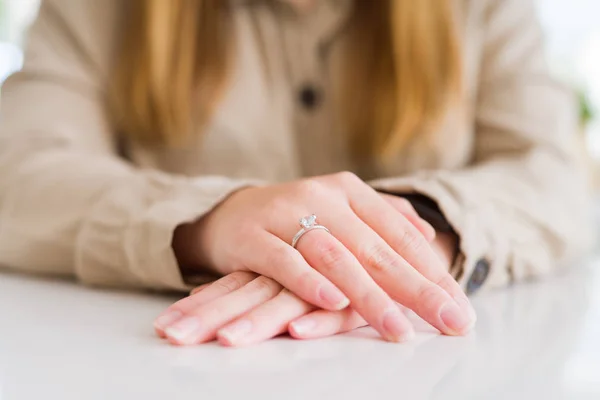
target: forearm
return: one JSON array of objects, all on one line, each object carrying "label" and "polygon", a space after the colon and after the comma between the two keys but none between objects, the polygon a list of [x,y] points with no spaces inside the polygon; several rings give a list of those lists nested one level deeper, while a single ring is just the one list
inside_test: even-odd
[{"label": "forearm", "polygon": [[185,290],[189,289],[181,276],[171,244],[176,227],[197,219],[234,189],[249,183],[223,178],[204,178],[192,179],[151,171],[141,171],[111,155],[92,154],[75,149],[52,145],[45,149],[11,146],[12,141],[4,141],[5,146],[0,153],[0,212],[4,215],[0,237],[0,263],[18,269],[41,273],[54,273],[76,275],[82,282],[93,285]]}]

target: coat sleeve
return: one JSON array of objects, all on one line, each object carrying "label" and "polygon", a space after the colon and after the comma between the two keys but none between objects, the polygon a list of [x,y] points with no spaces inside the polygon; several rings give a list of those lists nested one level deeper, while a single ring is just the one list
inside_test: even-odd
[{"label": "coat sleeve", "polygon": [[375,188],[393,192],[415,192],[433,198],[460,237],[460,261],[451,271],[468,292],[473,292],[481,286],[500,286],[545,274],[581,255],[591,242],[587,181],[576,152],[577,113],[574,97],[568,90],[553,81],[545,64],[541,29],[536,18],[532,0],[488,0],[482,20],[484,34],[479,83],[475,113],[475,138],[472,164],[461,169],[428,172],[400,178],[385,178],[371,182]]},{"label": "coat sleeve", "polygon": [[[95,46],[86,47],[85,38],[99,45],[103,38],[84,37],[88,31],[75,27],[82,22],[72,16],[79,10],[63,8],[64,2],[46,0],[42,5],[39,17],[30,31],[23,69],[7,80],[2,90],[2,116],[0,126],[0,265],[24,271],[75,276],[87,284],[172,290],[187,289],[170,244],[175,227],[182,223],[195,220],[233,191],[250,183],[221,177],[190,178],[137,169],[117,155],[104,104],[103,77],[94,61]],[[81,8],[93,3],[77,1],[71,5]]]}]

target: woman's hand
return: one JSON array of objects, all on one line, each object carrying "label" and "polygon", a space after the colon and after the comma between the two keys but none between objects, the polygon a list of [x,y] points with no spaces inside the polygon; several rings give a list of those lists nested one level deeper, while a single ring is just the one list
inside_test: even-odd
[{"label": "woman's hand", "polygon": [[[283,288],[270,278],[247,272],[235,272],[217,281],[200,286],[191,291],[190,296],[177,302],[159,316],[155,322],[155,328],[158,335],[177,345],[206,342],[218,338],[222,344],[230,346],[246,345],[269,339],[287,331],[296,339],[314,339],[352,330],[367,325],[366,321],[350,307],[340,311],[315,310],[313,306]],[[436,232],[427,222],[420,218],[411,204],[396,196],[381,194],[383,198],[399,212],[403,214],[430,242],[436,238]],[[248,335],[241,333],[237,326],[259,326]],[[183,319],[184,315],[195,315],[194,319],[190,320]],[[262,299],[262,303],[257,305],[256,298]],[[182,318],[184,322],[178,323]]]},{"label": "woman's hand", "polygon": [[[252,344],[266,340],[288,331],[298,339],[310,339],[328,336],[354,329],[367,324],[353,309],[349,308],[339,311],[314,311],[315,307],[306,302],[284,288],[272,279],[249,272],[235,272],[213,283],[204,285],[192,291],[190,296],[177,302],[155,322],[155,328],[158,335],[177,345],[196,344],[218,339],[221,344],[228,346],[238,346]],[[295,325],[291,322],[303,315],[311,319]],[[181,318],[185,315],[194,315],[194,318]],[[173,322],[174,317],[181,317]]]},{"label": "woman's hand", "polygon": [[[201,220],[182,230],[188,244],[186,260],[193,260],[195,265],[204,265],[223,275],[238,271],[250,271],[271,278],[310,304],[328,310],[341,310],[351,302],[354,309],[387,340],[396,341],[409,339],[414,333],[411,324],[397,307],[396,302],[406,306],[444,333],[454,335],[466,333],[474,323],[474,313],[467,298],[430,246],[425,237],[407,218],[357,177],[348,172],[273,186],[243,189],[235,193]],[[313,213],[319,216],[319,222],[330,229],[331,233],[315,229],[303,236],[295,250],[289,244],[299,227],[294,225],[298,218]],[[177,251],[177,236],[173,245]]]},{"label": "woman's hand", "polygon": [[[267,340],[286,332],[298,339],[313,339],[325,337],[352,330],[367,325],[366,321],[350,307],[340,311],[315,310],[315,307],[302,300],[271,279],[248,272],[235,272],[217,281],[200,286],[192,291],[190,296],[175,303],[154,322],[157,334],[176,345],[207,342],[217,338],[221,344],[228,346],[247,345]],[[453,259],[456,238],[446,234],[438,235],[432,245],[445,264],[449,267]],[[419,220],[414,210],[406,208],[403,213],[415,221],[430,239],[434,239],[432,228],[423,220]],[[394,196],[387,199],[400,208],[406,205],[396,201]],[[194,319],[177,323],[185,315],[195,315]],[[253,327],[257,329],[250,329],[247,334],[245,327]]]}]

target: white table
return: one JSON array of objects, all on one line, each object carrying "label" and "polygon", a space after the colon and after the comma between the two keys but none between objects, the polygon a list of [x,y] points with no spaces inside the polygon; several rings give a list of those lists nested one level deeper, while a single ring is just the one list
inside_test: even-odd
[{"label": "white table", "polygon": [[600,261],[543,282],[519,285],[508,289],[482,294],[473,299],[480,318],[475,332],[464,338],[441,337],[421,323],[416,341],[409,344],[390,344],[379,340],[369,328],[346,335],[328,339],[304,342],[283,338],[244,349],[228,349],[211,344],[195,348],[178,348],[167,345],[153,336],[152,321],[174,299],[157,295],[93,290],[68,282],[35,278],[0,272],[0,400],[58,399],[62,400],[131,399],[362,399],[600,399]]}]

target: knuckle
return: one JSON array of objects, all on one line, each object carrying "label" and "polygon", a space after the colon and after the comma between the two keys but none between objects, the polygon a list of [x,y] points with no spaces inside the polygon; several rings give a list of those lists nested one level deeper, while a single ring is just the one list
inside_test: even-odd
[{"label": "knuckle", "polygon": [[264,267],[268,270],[276,269],[285,267],[293,264],[294,260],[289,247],[287,246],[280,246],[270,250],[267,256],[267,263]]},{"label": "knuckle", "polygon": [[280,289],[280,285],[275,281],[265,276],[260,276],[253,281],[252,282],[252,286],[259,292],[268,294],[272,294],[277,293]]},{"label": "knuckle", "polygon": [[315,179],[306,179],[299,182],[297,187],[299,195],[303,197],[313,197],[318,195],[322,192],[324,188],[322,183]]},{"label": "knuckle", "polygon": [[367,310],[374,313],[382,313],[387,307],[390,304],[391,300],[385,292],[378,288],[374,288],[369,290],[366,290],[358,295],[357,306],[364,310]]},{"label": "knuckle", "polygon": [[343,171],[335,174],[336,179],[343,185],[346,185],[351,186],[356,185],[360,183],[362,183],[362,181],[355,173],[348,171]]},{"label": "knuckle", "polygon": [[358,303],[365,309],[376,309],[379,303],[380,303],[379,298],[380,296],[372,290],[367,290],[359,295],[358,298]]},{"label": "knuckle", "polygon": [[232,292],[242,287],[256,275],[248,272],[235,272],[215,282],[215,285],[223,289],[227,292]]},{"label": "knuckle", "polygon": [[282,196],[276,196],[269,200],[265,205],[265,210],[269,213],[273,215],[281,215],[285,213],[289,212],[290,208],[291,208],[290,201],[286,198]]},{"label": "knuckle", "polygon": [[347,260],[345,255],[337,245],[330,241],[319,243],[318,248],[319,259],[322,267],[330,271],[335,271],[341,268]]},{"label": "knuckle", "polygon": [[398,265],[397,257],[396,257],[389,251],[382,246],[378,245],[375,245],[366,250],[363,257],[364,257],[365,263],[371,270],[381,273],[385,273]]},{"label": "knuckle", "polygon": [[452,294],[453,293],[458,291],[462,292],[462,290],[450,273],[446,272],[445,271],[441,278],[437,279],[436,284],[438,286],[443,289],[447,292]]},{"label": "knuckle", "polygon": [[426,240],[411,229],[407,229],[401,234],[399,241],[392,247],[397,249],[398,253],[403,254],[408,252],[412,253],[416,253],[422,250],[423,246]]},{"label": "knuckle", "polygon": [[446,297],[441,289],[436,285],[430,282],[425,282],[417,292],[416,299],[413,300],[416,307],[415,311],[420,315],[432,315],[437,316],[440,307],[445,303]]},{"label": "knuckle", "polygon": [[295,281],[298,288],[305,288],[307,292],[313,288],[318,287],[320,282],[315,278],[315,272],[311,268],[306,271],[302,272],[296,277]]},{"label": "knuckle", "polygon": [[236,229],[228,229],[227,234],[230,235],[230,242],[225,248],[228,259],[238,262],[242,261],[242,254],[239,250],[239,244],[247,244],[249,238],[254,238],[263,228],[257,225],[256,222],[248,219],[241,219],[235,228]]},{"label": "knuckle", "polygon": [[294,305],[294,308],[298,308],[304,311],[303,315],[313,310],[314,309],[312,305],[304,300],[293,292],[285,288],[281,288],[281,289],[276,296],[277,301],[281,304],[286,304],[290,306]]}]

